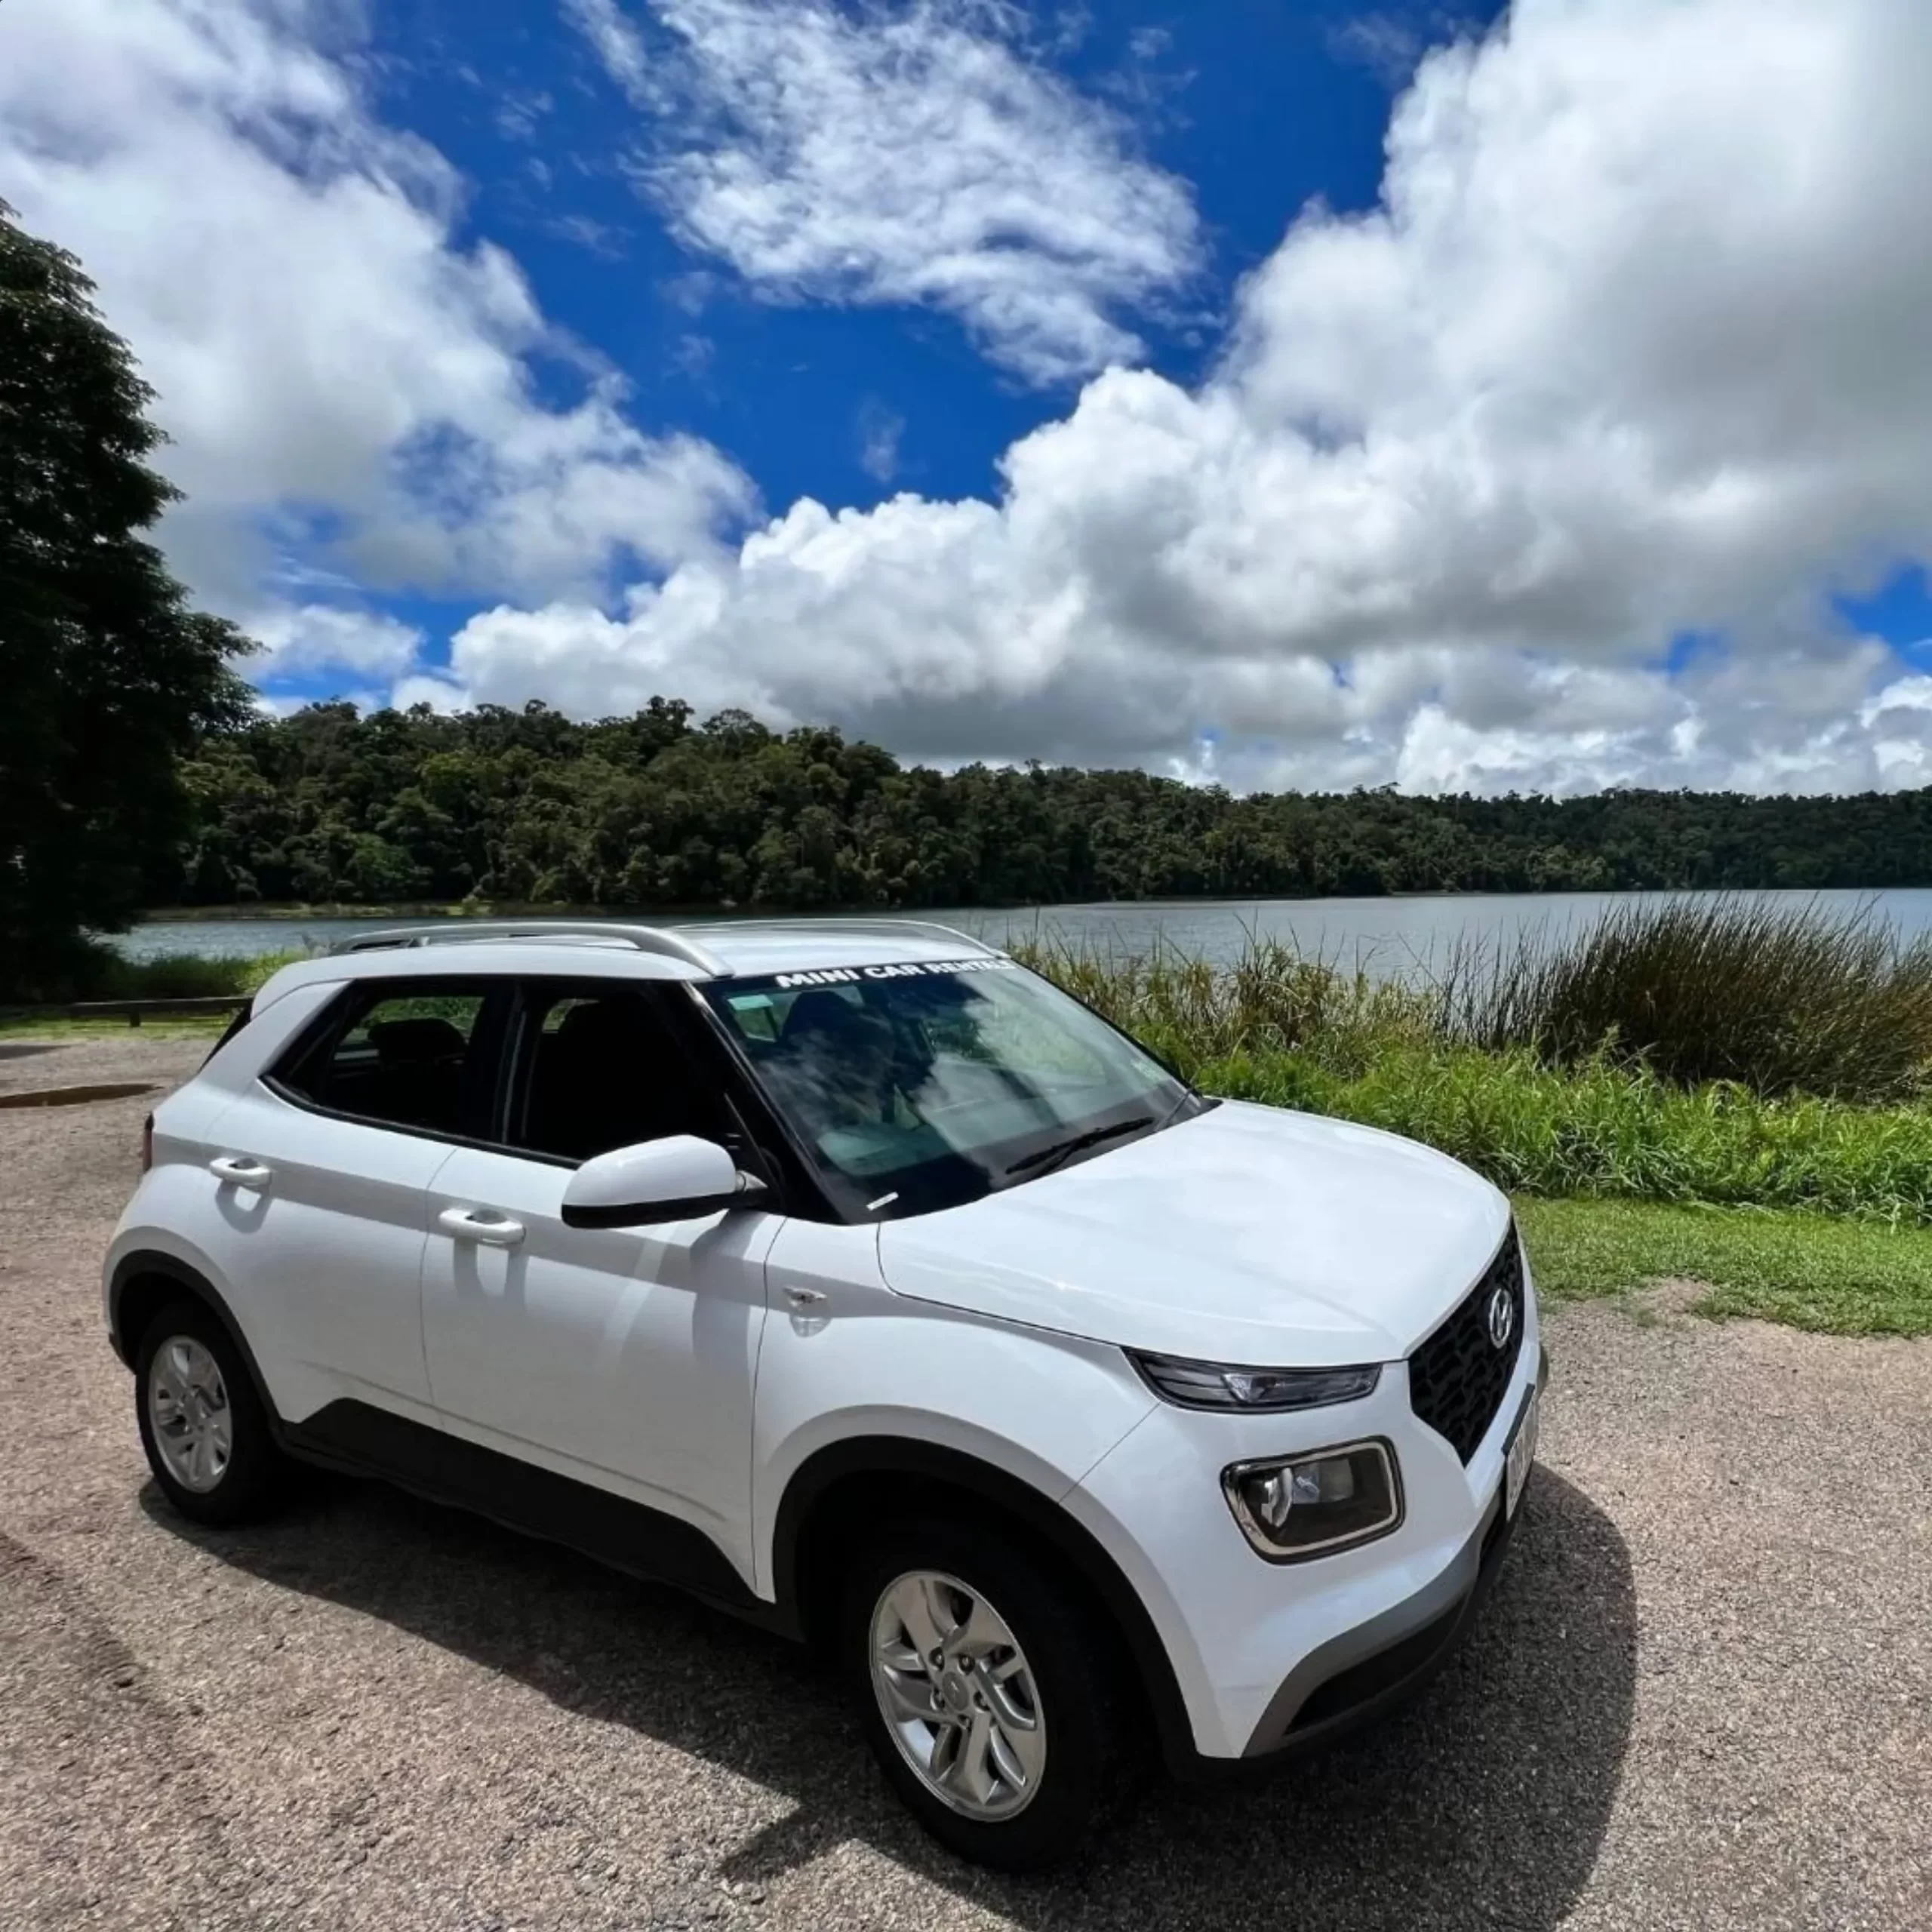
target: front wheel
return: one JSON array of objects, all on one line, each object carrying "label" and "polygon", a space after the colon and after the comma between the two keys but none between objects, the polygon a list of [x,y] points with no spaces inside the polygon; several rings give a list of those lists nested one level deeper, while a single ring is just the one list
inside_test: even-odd
[{"label": "front wheel", "polygon": [[931,1832],[963,1857],[1003,1870],[1035,1870],[1060,1862],[1075,1852],[1099,1817],[1113,1756],[1106,1687],[1094,1665],[1110,1648],[1087,1623],[1092,1613],[1051,1574],[991,1527],[937,1525],[891,1533],[867,1551],[849,1574],[841,1619],[841,1649],[870,1744],[898,1795]]}]

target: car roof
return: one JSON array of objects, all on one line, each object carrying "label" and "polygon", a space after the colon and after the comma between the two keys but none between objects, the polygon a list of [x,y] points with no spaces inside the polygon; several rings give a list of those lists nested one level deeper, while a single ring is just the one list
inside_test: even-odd
[{"label": "car roof", "polygon": [[940,961],[1000,956],[998,949],[955,929],[926,921],[883,918],[804,918],[714,922],[682,926],[672,930],[716,955],[732,977],[750,977],[830,967]]},{"label": "car roof", "polygon": [[299,986],[368,978],[534,975],[696,983],[825,968],[998,957],[998,949],[951,928],[914,920],[860,918],[749,920],[662,927],[597,921],[446,921],[435,927],[401,927],[360,934],[329,953],[283,968],[266,983],[254,998],[257,1011]]}]

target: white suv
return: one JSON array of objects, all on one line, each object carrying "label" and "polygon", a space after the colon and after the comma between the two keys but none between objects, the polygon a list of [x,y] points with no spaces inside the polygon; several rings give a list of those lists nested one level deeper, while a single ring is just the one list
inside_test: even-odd
[{"label": "white suv", "polygon": [[1505,1198],[1480,1177],[1423,1147],[1359,1127],[1201,1096],[1111,1025],[1000,952],[942,928],[878,919],[654,928],[525,924],[384,933],[277,974],[194,1078],[156,1109],[145,1172],[106,1257],[106,1311],[156,1481],[183,1514],[225,1524],[266,1505],[293,1459],[387,1478],[690,1591],[777,1631],[823,1644],[854,1690],[885,1774],[930,1829],[965,1857],[1020,1869],[1070,1851],[1137,1740],[1183,1771],[1293,1751],[1386,1706],[1423,1680],[1464,1628],[1504,1548],[1534,1452],[1542,1358],[1534,1297]]}]

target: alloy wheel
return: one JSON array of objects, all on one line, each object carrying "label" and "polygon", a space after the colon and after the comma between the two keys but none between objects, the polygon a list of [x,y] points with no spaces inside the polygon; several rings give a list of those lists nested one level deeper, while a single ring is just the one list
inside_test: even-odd
[{"label": "alloy wheel", "polygon": [[921,1569],[903,1573],[885,1586],[875,1605],[870,1630],[869,1672],[881,1712],[903,1757],[929,1791],[950,1808],[970,1818],[991,1823],[1016,1817],[1036,1795],[1045,1767],[1046,1720],[1032,1669],[1009,1626],[982,1595],[952,1575]]}]

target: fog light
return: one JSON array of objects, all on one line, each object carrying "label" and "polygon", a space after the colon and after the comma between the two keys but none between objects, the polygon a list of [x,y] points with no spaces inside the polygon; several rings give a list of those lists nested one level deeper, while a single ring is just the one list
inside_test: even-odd
[{"label": "fog light", "polygon": [[1387,1444],[1378,1441],[1349,1444],[1305,1456],[1237,1464],[1223,1472],[1223,1484],[1232,1512],[1253,1547],[1271,1560],[1288,1561],[1329,1552],[1386,1534],[1398,1525],[1402,1514],[1400,1484],[1393,1455]]}]

